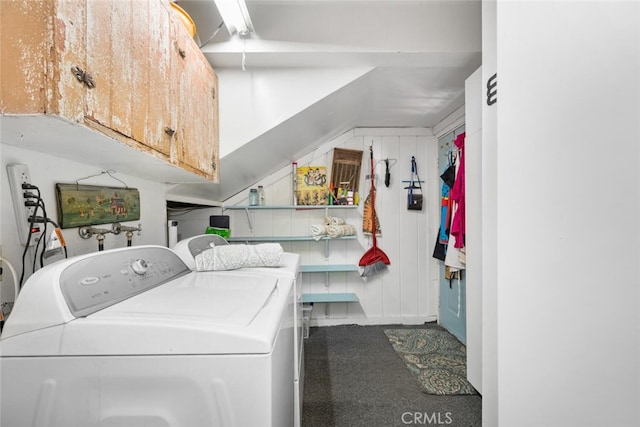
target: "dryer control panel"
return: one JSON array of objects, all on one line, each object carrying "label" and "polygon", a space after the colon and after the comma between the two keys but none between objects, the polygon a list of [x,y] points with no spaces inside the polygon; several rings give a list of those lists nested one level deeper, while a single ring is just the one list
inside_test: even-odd
[{"label": "dryer control panel", "polygon": [[156,287],[190,272],[189,268],[185,264],[174,252],[162,247],[132,247],[125,250],[101,252],[73,263],[65,268],[60,275],[60,288],[70,311],[76,317],[83,317]]},{"label": "dryer control panel", "polygon": [[196,269],[195,258],[203,252],[217,246],[228,245],[229,243],[221,236],[213,234],[207,234],[191,237],[180,241],[172,248],[186,264],[190,269]]}]

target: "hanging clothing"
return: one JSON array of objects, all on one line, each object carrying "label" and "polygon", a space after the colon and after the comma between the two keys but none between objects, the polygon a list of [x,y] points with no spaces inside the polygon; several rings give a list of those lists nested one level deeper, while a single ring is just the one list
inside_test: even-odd
[{"label": "hanging clothing", "polygon": [[450,206],[449,193],[450,195],[450,189],[448,185],[443,183],[441,190],[441,219],[439,233],[439,242],[447,246],[449,238],[450,220],[451,219],[450,214],[451,213]]},{"label": "hanging clothing", "polygon": [[[460,270],[465,269],[465,264],[461,262],[460,258],[459,249],[457,245],[457,240],[456,236],[452,233],[449,234],[449,240],[446,251],[444,263],[449,268],[451,272],[455,272]],[[456,203],[453,207],[453,217],[454,221],[458,213],[459,207]]]},{"label": "hanging clothing", "polygon": [[458,161],[455,181],[450,193],[450,199],[456,203],[456,207],[452,221],[450,234],[455,237],[454,248],[461,248],[465,246],[465,217],[466,213],[465,192],[465,163],[464,146],[466,131],[457,136],[454,142],[459,151],[459,157]]},{"label": "hanging clothing", "polygon": [[450,219],[450,202],[449,197],[450,187],[445,183],[443,183],[441,189],[441,220],[437,235],[435,247],[434,248],[433,257],[442,261],[445,261],[447,247],[449,239]]},{"label": "hanging clothing", "polygon": [[456,170],[455,157],[449,152],[448,165],[444,172],[440,176],[442,181],[441,190],[441,211],[440,213],[441,217],[433,257],[438,259],[444,262],[446,257],[447,248],[449,243],[449,238],[451,223],[453,208],[453,202],[450,198],[450,191],[455,181]]}]

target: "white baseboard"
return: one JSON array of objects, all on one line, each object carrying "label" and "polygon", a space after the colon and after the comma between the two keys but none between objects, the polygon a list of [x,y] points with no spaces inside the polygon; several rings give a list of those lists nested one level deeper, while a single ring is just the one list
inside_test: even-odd
[{"label": "white baseboard", "polygon": [[395,324],[408,325],[419,325],[424,323],[437,321],[437,316],[433,315],[428,316],[396,317],[377,317],[371,318],[367,317],[355,318],[311,318],[310,323],[311,327],[335,326],[348,325],[359,325],[363,326],[368,325],[391,325]]}]

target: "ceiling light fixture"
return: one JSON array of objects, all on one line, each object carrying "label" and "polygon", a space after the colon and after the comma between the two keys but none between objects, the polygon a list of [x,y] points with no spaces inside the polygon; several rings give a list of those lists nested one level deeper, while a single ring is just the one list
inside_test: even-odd
[{"label": "ceiling light fixture", "polygon": [[254,30],[246,5],[245,0],[214,0],[220,14],[230,35],[237,33],[242,37],[244,37]]}]

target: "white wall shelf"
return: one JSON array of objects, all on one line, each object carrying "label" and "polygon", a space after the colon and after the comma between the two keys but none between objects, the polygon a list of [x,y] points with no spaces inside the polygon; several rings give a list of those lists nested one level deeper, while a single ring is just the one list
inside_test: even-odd
[{"label": "white wall shelf", "polygon": [[291,209],[302,210],[325,209],[353,209],[357,208],[357,205],[269,205],[265,206],[247,205],[229,205],[223,207],[223,210],[260,210],[265,209],[269,210],[274,209]]},{"label": "white wall shelf", "polygon": [[327,236],[324,236],[319,239],[316,239],[312,236],[255,236],[257,237],[249,236],[230,237],[226,239],[231,242],[262,242],[285,241],[318,241],[341,240],[346,240],[357,239],[357,236],[353,235],[351,236],[345,236],[332,238]]},{"label": "white wall shelf", "polygon": [[317,273],[344,272],[358,272],[358,266],[350,264],[320,264],[318,265],[301,265],[300,270],[303,273]]},{"label": "white wall shelf", "polygon": [[[358,235],[344,236],[333,238],[326,236],[319,238],[311,235],[295,236],[238,236],[230,237],[226,240],[233,242],[293,242],[314,241],[323,243],[325,258],[328,258],[330,241],[339,240],[354,240],[358,238]],[[321,205],[317,206],[297,205],[273,205],[265,206],[243,205],[231,205],[223,207],[223,210],[231,210],[236,211],[241,210],[245,211],[250,230],[253,232],[253,226],[250,211],[267,210],[295,210],[299,211],[318,210],[325,210],[327,216],[329,210],[357,209],[358,205]],[[354,293],[347,293],[329,292],[327,286],[327,292],[317,293],[303,293],[302,298],[304,303],[315,303],[359,302],[358,296]],[[326,279],[328,284],[330,274],[344,272],[359,272],[358,266],[353,264],[317,264],[313,265],[300,265],[300,273],[323,273],[327,275]]]},{"label": "white wall shelf", "polygon": [[251,230],[253,230],[253,226],[249,212],[251,210],[281,210],[285,209],[306,210],[313,210],[324,209],[327,215],[329,209],[353,209],[357,208],[357,205],[270,205],[266,206],[250,205],[231,205],[223,207],[223,212],[226,210],[244,210],[246,214],[248,223]]},{"label": "white wall shelf", "polygon": [[302,295],[302,300],[303,304],[323,303],[340,302],[359,302],[358,296],[354,293],[307,293]]}]

